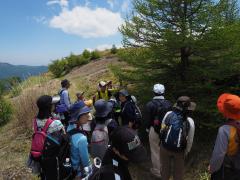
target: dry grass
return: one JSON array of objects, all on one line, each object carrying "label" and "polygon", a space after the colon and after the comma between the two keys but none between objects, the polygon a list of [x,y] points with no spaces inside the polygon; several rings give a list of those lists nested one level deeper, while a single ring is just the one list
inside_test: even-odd
[{"label": "dry grass", "polygon": [[[57,93],[60,88],[60,79],[51,79],[51,76],[45,75],[41,76],[32,77],[24,82],[18,86],[16,92],[19,91],[20,94],[11,99],[14,106],[14,119],[12,120],[6,125],[0,129],[0,161],[2,166],[0,166],[0,179],[35,179],[26,167],[26,161],[28,157],[30,146],[32,130],[32,121],[37,112],[36,100],[40,96],[45,94],[50,95],[58,94]],[[79,91],[86,91],[86,97],[92,97],[92,96],[96,90],[97,82],[101,79],[106,80],[110,80],[115,79],[111,73],[108,69],[107,66],[112,63],[118,63],[116,59],[113,60],[109,59],[104,59],[98,61],[92,62],[79,68],[72,71],[71,73],[61,79],[66,78],[70,80],[72,85],[69,91],[72,101],[76,100],[75,99],[75,93]]]},{"label": "dry grass", "polygon": [[[21,86],[21,93],[18,97],[11,98],[15,108],[15,118],[6,125],[0,129],[0,160],[1,164],[0,169],[0,179],[37,179],[33,177],[25,165],[28,155],[30,147],[32,123],[33,118],[37,112],[36,101],[38,97],[44,94],[53,95],[57,93],[60,87],[60,79],[51,79],[49,77],[35,77],[31,80],[26,81]],[[126,65],[118,62],[116,58],[110,59],[106,58],[101,60],[92,62],[74,70],[64,77],[70,80],[72,85],[70,89],[71,100],[74,101],[76,92],[80,91],[84,91],[87,98],[92,97],[97,87],[98,80],[113,80],[113,82],[117,82],[117,80],[107,67],[111,64],[118,65]],[[209,149],[205,148],[202,152],[197,151],[198,154],[194,154],[195,159],[194,163],[187,166],[185,180],[208,180],[208,175],[205,171],[208,161]],[[148,179],[155,180],[155,178],[149,174],[149,169],[151,166],[150,157],[148,163],[130,167],[134,180],[144,180]]]}]

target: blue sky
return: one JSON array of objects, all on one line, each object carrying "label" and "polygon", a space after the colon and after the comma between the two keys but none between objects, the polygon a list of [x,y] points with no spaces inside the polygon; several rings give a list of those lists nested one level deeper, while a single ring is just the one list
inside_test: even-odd
[{"label": "blue sky", "polygon": [[0,10],[0,62],[7,62],[13,64],[36,65],[47,65],[53,60],[69,55],[70,53],[79,54],[85,49],[97,49],[101,50],[110,47],[114,44],[120,47],[122,38],[117,29],[123,22],[126,14],[131,8],[131,0],[9,0],[5,1],[1,1]]}]

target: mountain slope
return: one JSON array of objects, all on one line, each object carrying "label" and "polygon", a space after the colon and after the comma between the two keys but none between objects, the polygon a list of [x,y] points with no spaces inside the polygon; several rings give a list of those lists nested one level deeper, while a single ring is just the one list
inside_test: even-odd
[{"label": "mountain slope", "polygon": [[0,79],[9,78],[7,77],[17,76],[22,78],[23,79],[31,75],[38,75],[42,73],[47,72],[48,68],[47,66],[34,66],[18,65],[14,65],[7,63],[1,63],[0,61]]}]

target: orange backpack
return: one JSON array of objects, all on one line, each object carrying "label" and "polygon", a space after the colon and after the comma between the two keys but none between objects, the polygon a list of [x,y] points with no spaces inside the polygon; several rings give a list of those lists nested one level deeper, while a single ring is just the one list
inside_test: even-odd
[{"label": "orange backpack", "polygon": [[233,121],[229,121],[225,124],[231,126],[230,130],[229,141],[228,150],[227,154],[230,156],[232,156],[236,154],[236,153],[240,151],[240,121],[232,120]]}]

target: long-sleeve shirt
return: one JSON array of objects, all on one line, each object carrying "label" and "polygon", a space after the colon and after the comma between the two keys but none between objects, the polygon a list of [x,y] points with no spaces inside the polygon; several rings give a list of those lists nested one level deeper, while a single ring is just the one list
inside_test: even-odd
[{"label": "long-sleeve shirt", "polygon": [[[77,134],[72,135],[70,139],[71,143],[71,160],[73,169],[77,171],[77,175],[80,176],[81,176],[81,169],[83,169],[85,167],[89,167],[90,165],[90,161],[88,151],[88,146],[87,137],[81,133],[77,133]],[[68,132],[71,130],[76,128],[76,125],[74,124],[70,124],[67,129],[67,133]]]},{"label": "long-sleeve shirt", "polygon": [[64,88],[61,90],[60,91],[60,104],[65,104],[66,105],[69,110],[71,106],[71,103],[68,90]]},{"label": "long-sleeve shirt", "polygon": [[213,173],[219,170],[223,164],[223,163],[230,164],[234,165],[235,168],[240,170],[240,149],[238,149],[238,151],[236,154],[236,155],[231,156],[227,155],[228,151],[229,144],[230,138],[234,138],[234,131],[236,136],[236,130],[232,127],[228,125],[224,125],[219,128],[218,133],[215,144],[214,148],[210,162],[210,169],[211,173]]}]

